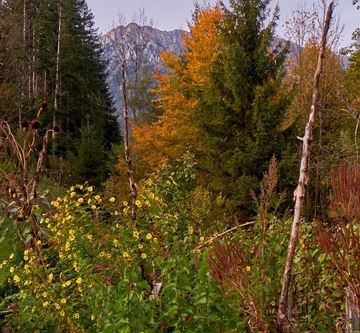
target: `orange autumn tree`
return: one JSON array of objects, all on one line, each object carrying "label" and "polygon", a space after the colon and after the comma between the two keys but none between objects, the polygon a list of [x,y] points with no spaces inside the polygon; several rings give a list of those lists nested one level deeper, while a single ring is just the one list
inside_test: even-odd
[{"label": "orange autumn tree", "polygon": [[188,150],[195,152],[202,151],[202,141],[200,131],[194,120],[194,114],[198,101],[197,95],[209,84],[212,66],[219,56],[220,42],[217,26],[221,19],[221,11],[219,6],[214,7],[196,8],[192,22],[189,26],[191,33],[183,38],[184,53],[180,56],[167,52],[161,53],[163,71],[154,73],[158,87],[151,92],[156,96],[155,102],[157,107],[162,113],[155,123],[134,127],[133,134],[133,150],[151,169],[155,169],[166,160],[172,160],[178,158]]}]

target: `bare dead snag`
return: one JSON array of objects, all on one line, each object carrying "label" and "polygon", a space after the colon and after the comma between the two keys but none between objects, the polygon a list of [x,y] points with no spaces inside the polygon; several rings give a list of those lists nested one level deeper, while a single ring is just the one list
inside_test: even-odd
[{"label": "bare dead snag", "polygon": [[294,199],[295,203],[293,220],[289,244],[282,282],[282,286],[277,315],[277,321],[280,332],[290,332],[290,326],[289,319],[287,316],[288,310],[288,300],[289,288],[291,280],[293,263],[297,244],[302,207],[307,186],[309,182],[309,166],[314,124],[319,98],[320,77],[321,77],[327,41],[327,37],[329,30],[334,8],[334,2],[332,1],[328,7],[325,18],[323,28],[318,59],[317,68],[314,77],[313,91],[311,109],[309,117],[305,130],[304,137],[302,138],[303,144],[298,184],[294,194]]},{"label": "bare dead snag", "polygon": [[137,194],[137,189],[133,174],[133,169],[132,162],[129,145],[129,119],[127,102],[126,71],[126,61],[124,57],[123,59],[121,69],[122,88],[123,102],[122,100],[123,106],[124,128],[124,141],[125,159],[127,171],[128,180],[128,184],[131,196],[131,217],[134,222],[137,216],[137,208],[136,204]]}]

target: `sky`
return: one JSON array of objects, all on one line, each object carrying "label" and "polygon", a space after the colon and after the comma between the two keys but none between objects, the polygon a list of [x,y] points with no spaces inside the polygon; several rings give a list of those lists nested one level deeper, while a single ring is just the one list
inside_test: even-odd
[{"label": "sky", "polygon": [[[187,29],[187,22],[191,20],[191,16],[194,6],[194,0],[87,0],[89,7],[95,16],[95,22],[99,29],[100,33],[108,31],[119,22],[119,15],[125,17],[129,23],[133,17],[135,12],[142,8],[144,9],[146,16],[154,21],[154,27],[162,30]],[[355,6],[351,5],[353,0],[338,0],[337,14],[340,19],[341,23],[345,25],[344,36],[340,46],[346,46],[350,44],[352,32],[360,26],[360,10],[356,10]],[[278,31],[279,36],[283,35],[282,25],[287,19],[291,17],[292,10],[296,9],[301,1],[306,4],[314,2],[312,0],[274,0],[273,4],[279,3],[280,9],[280,21]],[[215,3],[217,0],[209,0],[205,2]]]}]

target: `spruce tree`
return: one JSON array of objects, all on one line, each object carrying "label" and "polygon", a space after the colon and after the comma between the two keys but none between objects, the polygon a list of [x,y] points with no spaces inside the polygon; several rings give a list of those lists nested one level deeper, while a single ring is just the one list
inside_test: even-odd
[{"label": "spruce tree", "polygon": [[94,19],[84,0],[8,0],[0,5],[0,43],[1,47],[0,54],[0,92],[1,96],[0,117],[7,115],[13,123],[34,119],[39,104],[45,99],[48,103],[47,112],[41,117],[42,130],[52,126],[54,121],[61,127],[62,133],[51,147],[51,153],[65,158],[79,151],[77,145],[81,136],[80,128],[90,122],[96,133],[98,142],[102,145],[104,151],[110,151],[112,143],[119,143],[120,134],[110,96],[107,89],[105,67],[100,40],[94,25]]},{"label": "spruce tree", "polygon": [[231,0],[229,9],[222,3],[223,19],[219,27],[222,40],[222,51],[213,69],[212,82],[211,87],[202,93],[201,101],[196,116],[204,135],[208,151],[202,158],[201,167],[207,171],[211,186],[215,190],[221,192],[227,197],[231,207],[239,211],[248,211],[251,204],[250,190],[258,188],[259,182],[273,155],[280,161],[292,155],[289,149],[288,132],[281,131],[281,125],[285,111],[290,101],[289,95],[281,84],[284,74],[284,63],[287,53],[286,46],[275,43],[274,32],[278,18],[278,7],[268,23],[270,11],[269,6],[270,0]]}]

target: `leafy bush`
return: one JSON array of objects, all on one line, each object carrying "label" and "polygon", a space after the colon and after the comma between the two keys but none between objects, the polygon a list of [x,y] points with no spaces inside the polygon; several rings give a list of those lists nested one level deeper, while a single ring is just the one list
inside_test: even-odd
[{"label": "leafy bush", "polygon": [[236,297],[224,298],[220,289],[211,279],[205,251],[193,250],[205,239],[193,225],[190,216],[201,218],[201,209],[192,214],[191,205],[185,204],[194,189],[195,168],[189,155],[176,169],[166,166],[140,185],[138,202],[139,216],[135,226],[129,216],[128,202],[119,202],[114,196],[107,199],[93,192],[93,188],[80,185],[71,188],[65,196],[52,202],[53,212],[42,216],[41,224],[49,237],[37,242],[42,251],[31,248],[24,249],[22,264],[18,265],[11,258],[5,266],[11,272],[11,282],[20,290],[12,299],[14,311],[7,321],[20,331],[71,332],[226,332],[242,332],[244,325],[239,319],[239,312],[236,306]]}]

